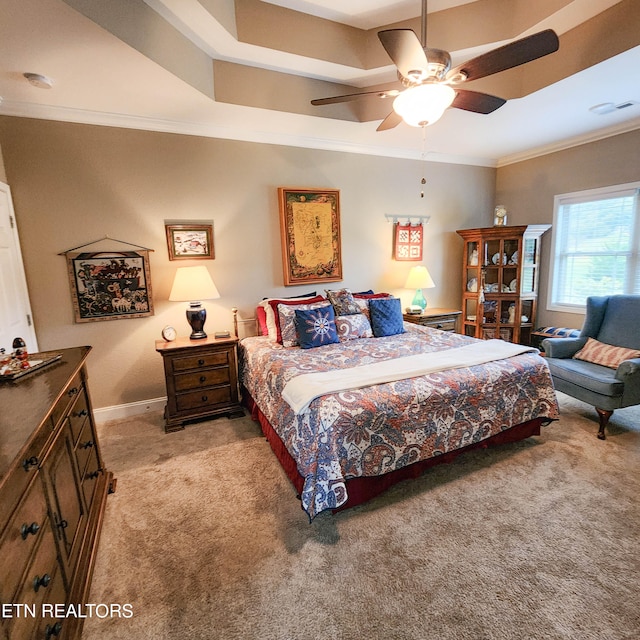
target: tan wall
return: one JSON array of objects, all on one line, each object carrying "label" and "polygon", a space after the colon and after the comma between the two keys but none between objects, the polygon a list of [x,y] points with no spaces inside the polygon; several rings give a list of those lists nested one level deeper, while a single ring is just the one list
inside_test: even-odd
[{"label": "tan wall", "polygon": [[[502,167],[497,170],[496,199],[508,209],[510,224],[540,224],[553,222],[554,195],[637,181],[640,164],[640,129],[632,132],[623,134],[526,161]],[[540,300],[537,325],[542,326],[561,326],[581,328],[584,318],[583,314],[553,312],[546,309],[553,228],[543,236],[542,249],[542,270],[540,282]]]},{"label": "tan wall", "polygon": [[[170,323],[186,336],[185,304],[167,301],[176,266],[197,263],[168,261],[164,220],[212,220],[214,224],[215,260],[206,262],[222,297],[208,303],[207,331],[232,328],[231,307],[238,307],[241,318],[252,319],[256,302],[265,295],[292,295],[316,287],[283,287],[277,194],[277,186],[335,188],[340,189],[344,281],[329,285],[392,291],[409,304],[413,293],[402,288],[411,264],[392,261],[392,228],[384,215],[432,215],[425,229],[424,260],[438,286],[424,292],[431,306],[460,307],[460,242],[456,229],[490,224],[494,201],[495,169],[427,163],[426,198],[419,199],[422,162],[360,155],[0,116],[0,146],[13,196],[39,346],[44,350],[84,344],[95,347],[89,361],[94,406],[100,408],[165,396],[161,360],[153,345],[163,326]],[[155,313],[153,317],[75,324],[65,261],[58,253],[105,236],[155,249],[150,258]],[[103,243],[89,249],[104,249]],[[126,248],[116,243],[109,248]]]}]

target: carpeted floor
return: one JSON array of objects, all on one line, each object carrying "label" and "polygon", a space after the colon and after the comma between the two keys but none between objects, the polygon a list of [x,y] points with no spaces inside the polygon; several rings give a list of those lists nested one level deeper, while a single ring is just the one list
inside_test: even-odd
[{"label": "carpeted floor", "polygon": [[104,459],[118,480],[116,493],[109,497],[90,602],[132,605],[133,617],[90,618],[85,625],[83,640],[141,639],[228,640],[517,640],[522,639],[629,640],[640,637],[640,410],[633,408],[615,412],[606,442],[596,440],[597,422],[594,409],[560,394],[561,420],[545,428],[542,435],[517,444],[467,454],[451,464],[436,467],[417,480],[402,483],[366,505],[335,515],[324,513],[310,524],[285,476],[255,423],[248,419],[222,419],[191,425],[181,432],[165,435],[159,413],[100,427]]}]

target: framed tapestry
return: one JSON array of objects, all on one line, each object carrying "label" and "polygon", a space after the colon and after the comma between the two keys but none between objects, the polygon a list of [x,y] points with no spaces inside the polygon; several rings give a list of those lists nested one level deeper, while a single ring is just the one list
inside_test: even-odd
[{"label": "framed tapestry", "polygon": [[405,225],[398,222],[395,224],[394,245],[394,259],[398,261],[421,261],[423,258],[423,224],[413,225],[409,223]]},{"label": "framed tapestry", "polygon": [[169,260],[194,259],[214,259],[213,232],[213,225],[207,224],[165,224],[167,240]]},{"label": "framed tapestry", "polygon": [[339,191],[324,189],[298,189],[278,187],[284,281],[285,286],[291,285],[334,282],[342,279]]},{"label": "framed tapestry", "polygon": [[76,323],[115,319],[138,318],[153,315],[153,306],[148,251],[66,253],[67,263]]}]

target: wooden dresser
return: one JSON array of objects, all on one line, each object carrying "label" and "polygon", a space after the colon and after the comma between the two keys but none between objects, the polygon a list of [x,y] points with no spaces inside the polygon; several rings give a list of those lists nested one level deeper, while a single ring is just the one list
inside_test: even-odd
[{"label": "wooden dresser", "polygon": [[180,337],[171,342],[156,340],[156,349],[163,357],[167,398],[167,404],[165,410],[165,431],[169,432],[184,429],[184,422],[214,417],[225,414],[235,417],[243,416],[244,412],[239,401],[237,370],[237,337],[219,338],[209,337],[198,340],[191,340],[186,337]]},{"label": "wooden dresser", "polygon": [[[68,640],[80,638],[84,617],[69,615],[70,608],[78,612],[87,602],[107,495],[114,487],[113,475],[104,469],[97,437],[87,383],[85,363],[91,347],[60,349],[61,358],[48,366],[16,380],[0,382],[0,603],[0,638],[13,640],[58,638]],[[58,605],[57,611],[50,605]]]}]

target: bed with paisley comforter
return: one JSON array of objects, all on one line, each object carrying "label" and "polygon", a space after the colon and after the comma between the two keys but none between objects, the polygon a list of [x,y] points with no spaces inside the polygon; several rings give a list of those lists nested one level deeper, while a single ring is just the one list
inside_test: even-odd
[{"label": "bed with paisley comforter", "polygon": [[[513,441],[539,434],[541,425],[558,418],[558,407],[547,364],[535,349],[503,357],[496,352],[480,365],[464,361],[468,349],[485,341],[404,322],[405,333],[338,342],[317,348],[286,347],[264,335],[242,339],[239,349],[240,378],[244,398],[298,492],[303,508],[311,519],[327,509],[335,510],[359,503],[401,479],[418,475],[425,467],[451,459],[460,452],[496,443]],[[410,377],[402,377],[384,372],[399,368],[407,365]],[[428,364],[423,374],[411,364],[420,360]],[[459,353],[457,364],[446,363],[453,353]],[[306,399],[299,396],[308,388],[312,389]],[[318,380],[328,385],[324,394]],[[346,383],[335,382],[344,374]]]}]

